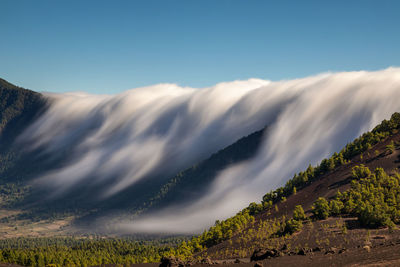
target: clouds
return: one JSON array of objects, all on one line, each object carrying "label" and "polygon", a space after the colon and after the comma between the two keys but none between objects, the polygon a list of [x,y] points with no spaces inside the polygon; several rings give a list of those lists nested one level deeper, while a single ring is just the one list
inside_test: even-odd
[{"label": "clouds", "polygon": [[104,198],[115,194],[138,181],[150,177],[170,177],[160,174],[172,174],[206,157],[212,153],[232,143],[239,138],[269,125],[269,129],[259,153],[251,160],[228,168],[219,175],[208,194],[190,206],[183,204],[137,220],[120,225],[124,230],[144,232],[186,232],[199,231],[217,219],[231,215],[252,201],[259,200],[263,194],[283,184],[297,172],[306,168],[309,163],[314,164],[338,150],[359,135],[400,109],[400,68],[390,68],[382,71],[368,72],[327,73],[295,80],[273,82],[254,79],[221,84],[205,89],[182,88],[175,85],[165,84],[131,90],[118,95],[100,96],[77,94],[48,95],[52,102],[48,111],[41,117],[20,138],[34,147],[41,146],[52,152],[71,147],[75,159],[62,168],[50,171],[36,181],[40,184],[53,187],[57,194],[67,191],[84,182],[89,186],[107,180],[111,186],[100,192]]},{"label": "clouds", "polygon": [[131,90],[118,95],[106,96],[95,96],[82,93],[58,94],[47,95],[52,103],[47,112],[34,123],[20,138],[33,148],[42,147],[50,154],[67,149],[71,151],[71,160],[68,165],[51,171],[41,176],[35,183],[52,187],[55,195],[71,190],[82,183],[95,185],[106,181],[110,186],[100,193],[104,198],[113,195],[140,180],[150,176],[162,176],[164,180],[176,172],[206,157],[217,150],[223,148],[249,132],[262,128],[264,123],[254,120],[246,128],[234,130],[231,125],[241,123],[228,114],[240,99],[254,89],[269,82],[254,79],[247,81],[240,81],[219,84],[211,88],[200,89],[184,88],[169,84],[164,84]]}]

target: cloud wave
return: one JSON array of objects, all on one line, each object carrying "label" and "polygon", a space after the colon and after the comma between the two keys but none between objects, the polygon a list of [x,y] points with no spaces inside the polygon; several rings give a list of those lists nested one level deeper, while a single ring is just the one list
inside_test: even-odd
[{"label": "cloud wave", "polygon": [[[182,204],[119,226],[126,231],[141,232],[198,232],[218,219],[230,216],[251,202],[260,200],[261,196],[272,189],[282,185],[297,172],[341,149],[344,145],[400,109],[400,68],[389,68],[384,70],[372,72],[361,71],[357,72],[327,73],[300,79],[274,82],[255,79],[218,84],[212,87],[203,89],[185,88],[170,84],[164,84],[130,90],[122,94],[98,96],[78,93],[48,95],[52,102],[48,111],[33,124],[21,138],[35,147],[41,146],[51,153],[71,146],[75,160],[62,168],[49,172],[38,180],[42,184],[54,188],[57,194],[70,190],[81,183],[94,184],[109,180],[111,186],[101,193],[105,197],[113,195],[143,179],[162,174],[171,174],[200,160],[240,138],[267,125],[269,129],[259,153],[252,160],[227,168],[217,177],[211,191],[197,202],[189,206]],[[88,176],[97,178],[88,180]]]}]

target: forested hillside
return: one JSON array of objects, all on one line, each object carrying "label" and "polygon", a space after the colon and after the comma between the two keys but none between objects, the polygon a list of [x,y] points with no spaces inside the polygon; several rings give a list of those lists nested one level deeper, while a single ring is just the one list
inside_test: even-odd
[{"label": "forested hillside", "polygon": [[15,86],[0,78],[0,194],[2,201],[1,206],[10,206],[16,203],[17,200],[21,200],[28,190],[25,182],[35,173],[35,167],[33,154],[23,151],[23,145],[16,143],[18,137],[35,118],[41,114],[46,108],[46,100],[38,93]]},{"label": "forested hillside", "polygon": [[4,146],[14,139],[12,138],[16,136],[41,112],[42,112],[45,107],[45,99],[38,93],[15,86],[0,78],[0,145]]}]

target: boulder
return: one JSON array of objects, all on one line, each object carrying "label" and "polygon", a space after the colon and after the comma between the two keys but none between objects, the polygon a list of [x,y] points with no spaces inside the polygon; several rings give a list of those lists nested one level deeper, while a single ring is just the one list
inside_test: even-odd
[{"label": "boulder", "polygon": [[334,254],[338,253],[339,249],[334,247],[332,247],[328,249],[327,250],[325,253],[326,254]]},{"label": "boulder", "polygon": [[299,249],[299,250],[297,254],[298,255],[306,255],[306,250],[303,248]]},{"label": "boulder", "polygon": [[202,265],[203,264],[207,264],[212,265],[213,263],[210,258],[205,258],[201,260]]},{"label": "boulder", "polygon": [[322,249],[320,247],[316,247],[312,249],[312,252],[320,252]]},{"label": "boulder", "polygon": [[366,245],[362,247],[364,248],[363,249],[368,252],[370,252],[371,248],[370,246]]},{"label": "boulder", "polygon": [[313,252],[313,249],[307,248],[302,248],[298,251],[297,255],[305,255],[309,254]]},{"label": "boulder", "polygon": [[176,257],[163,257],[161,260],[161,264],[158,266],[163,267],[184,267],[184,263],[180,260],[175,258]]},{"label": "boulder", "polygon": [[267,259],[273,257],[277,257],[281,254],[275,249],[270,249],[272,250],[267,249],[267,250],[260,249],[256,249],[253,253],[250,259],[252,261],[257,261]]}]

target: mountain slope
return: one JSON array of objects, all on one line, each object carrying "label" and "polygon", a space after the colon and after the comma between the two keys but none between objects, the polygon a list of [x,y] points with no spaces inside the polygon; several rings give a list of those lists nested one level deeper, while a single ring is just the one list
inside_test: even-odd
[{"label": "mountain slope", "polygon": [[[240,249],[246,249],[246,256],[250,257],[255,248],[264,246],[261,239],[257,238],[256,234],[263,223],[267,221],[284,217],[293,217],[293,211],[297,205],[301,205],[306,213],[311,216],[312,214],[312,206],[316,200],[320,197],[327,199],[334,199],[338,191],[343,192],[347,190],[351,187],[352,171],[355,166],[363,165],[367,167],[371,170],[378,168],[382,168],[388,173],[394,175],[400,166],[400,153],[399,146],[391,155],[387,151],[387,146],[393,142],[400,143],[400,132],[375,145],[363,153],[363,157],[359,155],[352,159],[348,164],[337,167],[333,170],[328,172],[312,182],[302,189],[297,191],[296,194],[292,194],[282,201],[277,201],[272,208],[255,215],[255,223],[247,228],[237,235],[207,250],[207,255],[211,256],[217,254],[222,250],[231,247],[230,242],[239,242],[242,244]],[[244,237],[246,237],[246,242],[242,245]],[[232,259],[240,255],[231,255]],[[249,236],[249,230],[251,233],[253,228],[253,234]],[[318,246],[309,243],[308,246]],[[379,150],[379,153],[374,152]],[[236,247],[237,251],[240,248]]]},{"label": "mountain slope", "polygon": [[0,145],[5,146],[14,140],[14,138],[23,131],[26,126],[34,120],[34,118],[44,111],[46,105],[45,100],[40,94],[35,92],[18,87],[0,78]]},{"label": "mountain slope", "polygon": [[42,95],[33,91],[18,87],[0,78],[0,192],[1,206],[11,208],[18,203],[29,194],[30,190],[28,184],[29,180],[39,173],[40,173],[45,161],[33,151],[26,151],[22,143],[17,142],[17,138],[25,131],[27,127],[37,119],[47,108],[47,101]]},{"label": "mountain slope", "polygon": [[32,153],[27,153],[23,151],[23,146],[16,143],[17,138],[26,128],[30,124],[43,112],[46,110],[47,104],[45,99],[38,93],[18,87],[9,83],[4,80],[0,79],[0,183],[13,182],[19,182],[28,179],[24,176],[30,176],[35,168],[33,163],[34,157]]}]

